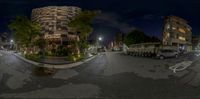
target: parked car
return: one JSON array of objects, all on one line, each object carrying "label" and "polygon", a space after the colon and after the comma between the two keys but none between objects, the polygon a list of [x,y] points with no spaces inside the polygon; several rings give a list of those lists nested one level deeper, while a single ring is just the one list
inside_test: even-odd
[{"label": "parked car", "polygon": [[168,49],[162,49],[158,51],[157,56],[158,58],[163,59],[171,57],[173,57],[177,58],[179,53],[177,52],[179,51]]},{"label": "parked car", "polygon": [[121,51],[120,48],[112,48],[112,51]]}]

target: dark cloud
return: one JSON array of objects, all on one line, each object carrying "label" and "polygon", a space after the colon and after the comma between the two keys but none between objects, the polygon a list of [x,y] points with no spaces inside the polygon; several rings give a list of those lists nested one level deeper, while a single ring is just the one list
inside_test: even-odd
[{"label": "dark cloud", "polygon": [[100,24],[110,27],[116,28],[120,30],[121,32],[126,33],[127,33],[133,30],[134,28],[135,30],[135,27],[128,24],[127,22],[121,21],[122,20],[122,16],[119,15],[115,13],[102,13],[102,14],[96,17],[95,24]]}]

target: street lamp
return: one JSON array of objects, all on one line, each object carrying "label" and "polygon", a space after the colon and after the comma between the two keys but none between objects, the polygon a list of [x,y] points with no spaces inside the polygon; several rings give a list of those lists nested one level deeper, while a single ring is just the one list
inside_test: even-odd
[{"label": "street lamp", "polygon": [[97,38],[100,40],[98,41],[102,41],[102,37]]},{"label": "street lamp", "polygon": [[100,44],[103,39],[101,36],[99,36],[97,42],[97,51],[98,53],[98,48],[101,48],[101,44]]},{"label": "street lamp", "polygon": [[11,40],[10,39],[10,43],[13,43],[15,41]]},{"label": "street lamp", "polygon": [[10,49],[14,50],[13,49],[14,41],[11,39],[10,42]]}]

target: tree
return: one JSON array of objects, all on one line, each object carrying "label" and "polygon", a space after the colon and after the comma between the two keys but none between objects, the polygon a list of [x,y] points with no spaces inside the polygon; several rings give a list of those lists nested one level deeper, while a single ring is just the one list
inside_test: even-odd
[{"label": "tree", "polygon": [[148,36],[142,31],[136,29],[126,35],[124,40],[125,44],[129,45],[134,44],[140,43],[155,42],[159,42],[161,41],[157,38],[153,36],[153,37]]},{"label": "tree", "polygon": [[34,44],[33,42],[36,37],[39,36],[40,32],[40,25],[31,21],[25,16],[18,16],[12,21],[11,22],[8,27],[9,27],[9,29],[13,32],[14,36],[14,39],[16,43],[24,46],[29,48],[30,46],[31,48],[32,44]]},{"label": "tree", "polygon": [[78,44],[81,49],[87,48],[87,39],[90,34],[93,30],[92,25],[93,20],[98,13],[101,13],[98,11],[83,11],[75,17],[69,24],[69,26],[75,30],[78,34],[80,38],[80,42]]}]

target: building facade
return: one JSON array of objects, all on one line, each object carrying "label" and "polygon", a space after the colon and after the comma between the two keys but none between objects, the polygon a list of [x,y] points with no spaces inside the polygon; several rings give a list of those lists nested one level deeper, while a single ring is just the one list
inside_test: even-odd
[{"label": "building facade", "polygon": [[4,46],[5,48],[7,44],[8,46],[7,41],[8,43],[7,38],[7,33],[1,33],[0,38],[0,49],[4,48]]},{"label": "building facade", "polygon": [[198,35],[193,35],[192,38],[192,46],[193,50],[200,50],[200,36]]},{"label": "building facade", "polygon": [[[33,22],[35,22],[39,23],[42,29],[41,28],[41,33],[44,34],[44,38],[48,41],[48,50],[55,50],[60,45],[62,45],[68,48],[72,48],[74,46],[70,44],[70,42],[79,41],[79,37],[76,32],[71,29],[70,28],[68,25],[70,21],[74,19],[74,17],[80,13],[81,12],[81,8],[72,6],[49,6],[47,7],[37,8],[32,10],[32,14],[31,18]],[[78,50],[77,48],[74,49]]]},{"label": "building facade", "polygon": [[163,38],[163,45],[172,46],[176,46],[179,50],[183,50],[187,51],[191,50],[192,34],[192,28],[189,26],[187,21],[179,17],[175,16],[168,16],[164,18],[166,19],[164,21]]},{"label": "building facade", "polygon": [[124,34],[122,33],[116,33],[114,40],[112,41],[108,44],[108,48],[114,50],[122,50],[123,48]]}]

